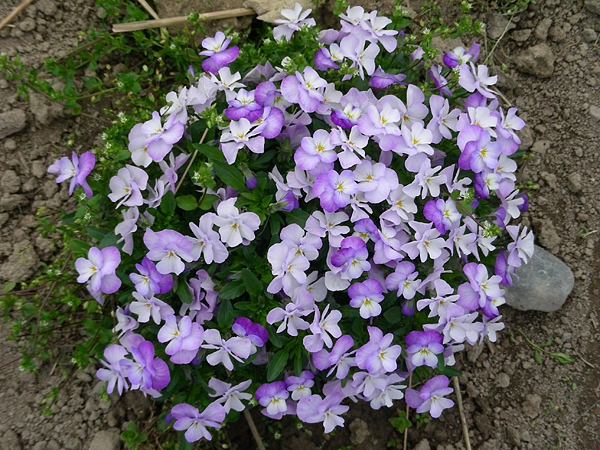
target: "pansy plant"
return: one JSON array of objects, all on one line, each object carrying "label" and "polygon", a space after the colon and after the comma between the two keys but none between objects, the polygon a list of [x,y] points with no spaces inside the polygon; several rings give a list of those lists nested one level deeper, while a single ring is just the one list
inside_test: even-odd
[{"label": "pansy plant", "polygon": [[[170,414],[188,442],[211,437],[209,428],[218,428],[233,410],[242,412],[253,395],[266,416],[277,419],[291,414],[308,423],[322,423],[326,432],[343,425],[349,397],[369,402],[377,410],[403,398],[416,411],[437,417],[454,403],[447,398],[455,351],[495,336],[502,327],[498,307],[504,303],[502,286],[511,283],[515,268],[527,263],[533,252],[533,234],[511,222],[526,209],[527,200],[516,188],[514,155],[520,142],[516,132],[525,126],[515,108],[501,109],[488,68],[477,62],[480,46],[460,47],[443,56],[444,65],[432,65],[428,53],[397,31],[397,22],[355,6],[341,15],[341,30],[315,31],[315,21],[298,5],[282,12],[272,40],[257,48],[238,44],[221,32],[202,41],[201,61],[190,69],[192,84],[167,93],[167,103],[130,129],[127,159],[115,163],[113,177],[95,185],[105,200],[105,235],[96,234],[100,242],[75,262],[79,279],[99,301],[118,291],[114,342],[107,349],[98,377],[108,382],[109,391],[140,390],[155,397],[179,393]],[[95,161],[91,152],[56,161],[48,170],[92,196],[87,180]],[[408,373],[415,371],[429,380],[417,391],[406,388]]]}]

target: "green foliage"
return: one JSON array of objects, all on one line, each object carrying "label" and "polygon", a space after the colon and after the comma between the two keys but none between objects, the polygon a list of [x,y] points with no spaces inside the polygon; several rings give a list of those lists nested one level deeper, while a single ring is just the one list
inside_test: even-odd
[{"label": "green foliage", "polygon": [[122,440],[129,449],[134,450],[138,450],[143,443],[147,441],[148,437],[147,433],[140,431],[137,425],[133,420],[127,423],[126,430],[122,432],[120,436]]}]

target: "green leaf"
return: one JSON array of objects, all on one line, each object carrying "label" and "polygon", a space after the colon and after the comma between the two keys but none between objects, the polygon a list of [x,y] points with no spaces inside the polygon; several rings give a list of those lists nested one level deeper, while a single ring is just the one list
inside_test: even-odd
[{"label": "green leaf", "polygon": [[537,349],[536,349],[534,353],[534,358],[537,363],[542,364],[543,360],[542,361],[541,351]]},{"label": "green leaf", "polygon": [[199,208],[203,210],[207,210],[211,209],[214,202],[220,198],[216,195],[212,194],[206,194],[202,199],[198,206]]},{"label": "green leaf", "polygon": [[274,380],[281,374],[285,367],[287,363],[289,355],[288,350],[283,349],[275,353],[268,365],[267,374],[267,381],[270,382]]},{"label": "green leaf", "polygon": [[184,303],[188,304],[192,303],[193,299],[193,297],[187,284],[184,280],[179,280],[179,283],[177,284],[176,293],[180,300]]},{"label": "green leaf", "polygon": [[169,190],[162,198],[160,208],[163,213],[168,216],[173,215],[176,205],[175,197],[173,191]]},{"label": "green leaf", "polygon": [[186,211],[191,211],[197,208],[198,204],[197,200],[196,199],[193,195],[187,195],[183,196],[180,196],[176,198],[176,203],[179,208]]},{"label": "green leaf", "polygon": [[192,144],[193,148],[197,150],[204,155],[209,158],[217,161],[221,161],[226,160],[222,152],[222,151],[215,147],[207,144]]},{"label": "green leaf", "polygon": [[98,228],[92,227],[87,227],[86,231],[90,237],[97,240],[97,241],[101,241],[105,238],[108,233]]},{"label": "green leaf", "polygon": [[242,280],[245,285],[245,290],[251,295],[256,297],[261,294],[264,290],[264,286],[256,276],[255,274],[248,269],[244,268],[242,271]]},{"label": "green leaf", "polygon": [[87,255],[88,252],[91,247],[91,245],[81,240],[77,239],[73,239],[69,241],[69,246],[76,256],[79,255]]},{"label": "green leaf", "polygon": [[274,327],[270,327],[269,325],[268,329],[268,333],[269,339],[274,346],[280,348],[282,347],[284,342],[282,338],[282,335],[276,332],[276,328]]},{"label": "green leaf", "polygon": [[231,187],[236,190],[245,191],[246,189],[243,175],[241,171],[235,167],[229,165],[225,162],[219,161],[213,161],[213,168],[216,174],[226,185]]},{"label": "green leaf", "polygon": [[88,199],[87,204],[89,208],[93,210],[97,210],[101,201],[103,197],[102,195],[98,194],[91,197],[93,198]]},{"label": "green leaf", "polygon": [[10,292],[16,287],[16,283],[14,282],[10,282],[5,284],[2,290],[2,293],[6,294],[6,293]]},{"label": "green leaf", "polygon": [[235,299],[239,297],[244,294],[246,290],[244,284],[240,281],[232,281],[227,284],[220,290],[218,292],[218,297],[224,300],[230,300]]},{"label": "green leaf", "polygon": [[233,314],[233,308],[230,300],[222,300],[220,304],[219,312],[217,317],[217,321],[219,328],[223,329],[224,328],[231,328],[235,320],[235,316]]},{"label": "green leaf", "polygon": [[305,211],[299,208],[297,208],[290,212],[284,213],[287,219],[286,223],[290,224],[291,223],[295,223],[303,227],[305,226],[307,218],[311,216]]},{"label": "green leaf", "polygon": [[72,212],[66,214],[61,218],[62,222],[66,224],[67,225],[74,225],[75,223],[75,218],[76,212]]},{"label": "green leaf", "polygon": [[574,362],[574,358],[573,358],[569,355],[563,353],[557,352],[559,353],[551,353],[551,356],[561,363],[562,364],[569,364]]},{"label": "green leaf", "polygon": [[234,308],[237,309],[241,311],[248,311],[252,310],[252,302],[246,301],[239,301],[234,304]]},{"label": "green leaf", "polygon": [[388,322],[392,324],[400,322],[404,316],[402,313],[401,307],[399,306],[395,306],[390,308],[384,313],[384,317]]},{"label": "green leaf", "polygon": [[462,373],[461,371],[448,366],[444,366],[443,368],[436,368],[434,371],[435,373],[449,377],[459,377],[463,374]]},{"label": "green leaf", "polygon": [[437,374],[444,375],[450,377],[457,376],[457,377],[462,375],[462,372],[449,366],[446,366],[443,354],[437,354],[438,360],[437,367],[433,370]]},{"label": "green leaf", "polygon": [[109,232],[102,240],[98,245],[98,248],[101,249],[112,246],[116,246],[119,239],[120,238],[113,233],[115,232]]},{"label": "green leaf", "polygon": [[303,358],[301,352],[302,351],[296,351],[294,358],[294,369],[295,375],[299,377],[304,368],[305,364],[303,364]]},{"label": "green leaf", "polygon": [[406,429],[412,426],[412,424],[406,417],[406,415],[404,411],[400,411],[398,417],[393,417],[388,419],[392,426],[400,433],[404,433],[405,429]]}]

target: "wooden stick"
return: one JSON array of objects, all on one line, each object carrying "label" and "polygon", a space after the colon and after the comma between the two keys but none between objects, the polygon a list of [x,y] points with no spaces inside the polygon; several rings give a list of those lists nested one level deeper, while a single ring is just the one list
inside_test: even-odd
[{"label": "wooden stick", "polygon": [[153,9],[146,1],[147,0],[138,0],[138,1],[142,6],[154,19],[159,20],[160,20],[160,18],[156,12]]},{"label": "wooden stick", "polygon": [[32,2],[34,0],[24,0],[21,4],[16,7],[7,17],[0,22],[0,30],[4,28],[9,22]]},{"label": "wooden stick", "polygon": [[[188,22],[188,16],[183,16],[179,17],[167,18],[163,19],[134,22],[113,25],[113,32],[124,32],[155,28],[164,27],[174,25],[183,24]],[[238,17],[249,15],[256,14],[254,10],[249,8],[238,8],[229,10],[206,13],[199,14],[199,20],[203,21],[214,20]]]},{"label": "wooden stick", "polygon": [[454,388],[456,393],[459,412],[462,427],[463,437],[465,442],[466,450],[471,450],[470,439],[468,434],[468,430],[462,401],[462,396],[460,391],[460,387],[458,377],[453,377]]},{"label": "wooden stick", "polygon": [[255,424],[252,418],[248,409],[244,409],[243,413],[246,420],[249,426],[255,441],[259,450],[266,450],[266,449],[262,441]]},{"label": "wooden stick", "polygon": [[[403,436],[403,450],[407,450],[408,426],[404,431]],[[408,387],[409,389],[412,388],[412,384],[413,372],[411,372],[409,376],[409,380]],[[407,402],[405,413],[406,417],[406,420],[408,420],[410,411],[408,403]]]}]

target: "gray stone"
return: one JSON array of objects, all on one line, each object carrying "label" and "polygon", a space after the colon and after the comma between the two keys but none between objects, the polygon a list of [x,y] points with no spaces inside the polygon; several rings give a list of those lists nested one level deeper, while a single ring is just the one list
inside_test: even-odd
[{"label": "gray stone", "polygon": [[551,141],[547,140],[537,140],[532,146],[531,151],[537,153],[541,154],[545,154],[547,150],[550,146],[551,145]]},{"label": "gray stone", "polygon": [[507,441],[512,445],[516,446],[520,446],[521,442],[519,431],[513,427],[509,426],[508,426],[506,430]]},{"label": "gray stone", "polygon": [[24,129],[26,124],[26,116],[25,112],[21,109],[16,109],[0,114],[0,140],[8,136],[18,132]]},{"label": "gray stone", "polygon": [[544,19],[540,21],[535,29],[534,34],[534,36],[538,39],[542,40],[546,40],[548,35],[548,31],[550,28],[552,24],[552,19],[550,18],[544,18]]},{"label": "gray stone", "polygon": [[367,424],[365,421],[359,418],[355,418],[349,425],[350,435],[350,442],[355,445],[359,445],[363,443],[367,438],[370,434]]},{"label": "gray stone", "polygon": [[508,305],[520,310],[532,310],[548,312],[556,311],[563,305],[574,286],[574,275],[567,265],[547,251],[536,245],[533,256],[528,263],[523,265],[515,270],[515,274],[519,276],[519,280],[514,280],[514,284],[505,288],[505,298]]},{"label": "gray stone", "polygon": [[32,450],[46,450],[47,446],[47,443],[44,441],[42,441],[37,443],[33,446]]},{"label": "gray stone", "polygon": [[586,0],[584,4],[585,8],[592,13],[600,15],[600,0]]},{"label": "gray stone", "polygon": [[554,26],[549,29],[549,37],[555,42],[561,42],[565,40],[566,38],[566,31],[561,27],[557,25]]},{"label": "gray stone", "polygon": [[522,404],[522,409],[523,413],[529,417],[529,418],[534,419],[540,414],[542,398],[537,394],[530,394],[526,396],[526,400]]},{"label": "gray stone", "polygon": [[533,146],[534,140],[534,135],[532,130],[530,126],[526,126],[520,130],[516,131],[517,136],[521,139],[521,143],[519,147],[523,150],[527,150]]},{"label": "gray stone", "polygon": [[51,102],[40,94],[30,93],[29,96],[29,103],[30,109],[39,123],[43,125],[49,125],[52,121],[63,113],[63,106],[55,102]]},{"label": "gray stone", "polygon": [[520,42],[524,42],[531,36],[532,30],[530,29],[523,29],[519,30],[516,30],[512,32],[511,36],[515,41]]},{"label": "gray stone", "polygon": [[492,13],[488,18],[488,21],[486,26],[487,32],[488,37],[493,40],[499,39],[505,31],[508,26],[508,31],[513,30],[516,26],[512,21],[509,25],[509,20],[505,17],[499,14]]},{"label": "gray stone", "polygon": [[414,450],[430,450],[431,448],[429,443],[427,439],[422,439],[414,448]]},{"label": "gray stone", "polygon": [[471,363],[475,363],[483,351],[483,345],[472,345],[474,346],[469,345],[466,349],[467,358]]},{"label": "gray stone", "polygon": [[30,18],[26,18],[19,23],[19,27],[22,31],[27,32],[34,30],[36,26],[36,23],[34,19]]},{"label": "gray stone", "polygon": [[592,105],[589,108],[589,112],[592,117],[597,121],[600,121],[600,109],[598,106]]},{"label": "gray stone", "polygon": [[569,188],[572,192],[576,193],[581,191],[582,189],[582,184],[581,177],[580,173],[576,172],[572,172],[568,177],[569,184]]},{"label": "gray stone", "polygon": [[35,273],[39,263],[39,258],[32,245],[29,245],[29,241],[25,240],[14,245],[13,252],[6,262],[0,266],[0,280],[11,281],[17,282],[21,280],[26,279]]},{"label": "gray stone", "polygon": [[13,194],[19,192],[21,185],[21,181],[18,175],[15,171],[11,170],[6,170],[0,179],[0,191]]},{"label": "gray stone", "polygon": [[515,60],[517,67],[520,71],[533,75],[539,78],[547,78],[551,76],[554,70],[554,66],[555,58],[550,47],[546,44],[542,43],[529,48],[516,57]]},{"label": "gray stone", "polygon": [[498,387],[502,388],[506,388],[509,387],[510,383],[510,378],[507,373],[501,372],[496,379],[496,383]]},{"label": "gray stone", "polygon": [[36,3],[37,8],[45,15],[49,17],[54,15],[57,11],[57,7],[55,1],[51,0],[38,0]]},{"label": "gray stone", "polygon": [[4,432],[1,440],[0,441],[0,450],[22,450],[22,445],[20,441],[19,436],[13,430],[9,430]]},{"label": "gray stone", "polygon": [[120,432],[118,428],[111,428],[111,429],[100,431],[96,433],[90,445],[89,450],[120,450],[121,448]]},{"label": "gray stone", "polygon": [[591,28],[584,28],[584,29],[581,33],[582,38],[585,42],[592,43],[590,42],[595,42],[597,38],[597,34],[595,30]]}]

